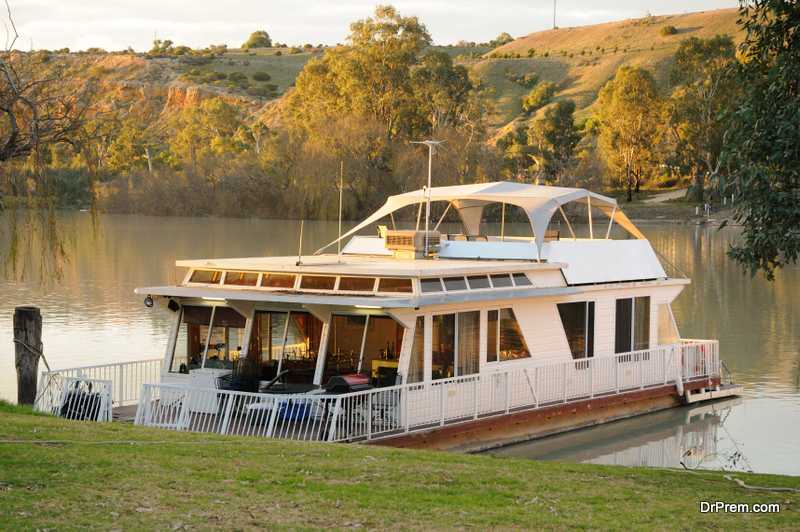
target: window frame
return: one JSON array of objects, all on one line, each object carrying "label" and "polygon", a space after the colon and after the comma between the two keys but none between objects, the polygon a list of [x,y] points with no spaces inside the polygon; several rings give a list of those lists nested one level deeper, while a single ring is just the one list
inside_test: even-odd
[{"label": "window frame", "polygon": [[[515,361],[524,360],[533,358],[533,354],[530,348],[520,325],[520,321],[516,316],[513,306],[502,306],[500,307],[490,307],[486,309],[486,313],[485,340],[482,339],[483,345],[485,345],[486,361],[487,365],[503,364]],[[502,322],[501,313],[505,309],[510,310],[516,323],[521,339],[529,356],[523,357],[502,359],[500,355],[501,328],[500,327]],[[488,343],[489,335],[489,314],[494,311],[498,313],[497,318],[496,345],[496,360],[489,360],[489,347]]]}]

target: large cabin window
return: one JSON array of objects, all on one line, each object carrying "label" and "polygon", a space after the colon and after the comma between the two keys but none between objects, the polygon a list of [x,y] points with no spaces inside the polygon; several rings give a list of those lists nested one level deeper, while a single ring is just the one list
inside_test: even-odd
[{"label": "large cabin window", "polygon": [[680,338],[669,303],[663,303],[658,305],[658,344],[662,345],[667,344],[680,343]]},{"label": "large cabin window", "polygon": [[650,337],[650,296],[640,297],[616,300],[615,349],[615,353],[621,353],[648,349]]},{"label": "large cabin window", "polygon": [[487,362],[493,362],[511,360],[522,358],[529,358],[531,355],[520,329],[512,308],[505,308],[497,310],[489,310],[487,318]]},{"label": "large cabin window", "polygon": [[261,380],[270,380],[276,376],[279,370],[287,370],[291,373],[285,376],[286,382],[311,384],[313,380],[322,328],[322,322],[310,314],[293,312],[258,312],[254,321],[249,352],[250,357],[259,358],[261,365]]},{"label": "large cabin window", "polygon": [[424,381],[424,335],[425,331],[424,324],[424,316],[418,316],[416,320],[410,358],[407,383],[416,383]]},{"label": "large cabin window", "polygon": [[478,367],[480,313],[476,311],[433,316],[433,380],[478,373]]},{"label": "large cabin window", "polygon": [[383,316],[370,316],[368,324],[360,372],[365,375],[371,376],[373,385],[377,387],[391,386],[395,385],[399,366],[398,360],[402,345],[404,328],[391,317]]},{"label": "large cabin window", "polygon": [[331,321],[326,358],[323,370],[322,383],[326,382],[333,376],[360,373],[371,377],[372,385],[378,387],[391,386],[396,383],[398,368],[398,355],[402,347],[404,328],[393,319],[385,316],[332,316]]},{"label": "large cabin window", "polygon": [[287,321],[287,312],[258,312],[253,325],[252,338],[250,352],[252,356],[259,356],[255,354],[260,352],[260,361],[262,365],[261,380],[270,380],[276,376],[283,347],[283,342]]},{"label": "large cabin window", "polygon": [[286,370],[290,372],[285,378],[285,382],[309,384],[313,383],[314,375],[318,357],[320,340],[323,326],[323,322],[309,313],[298,313],[292,312],[288,321],[286,348],[280,366],[282,370]]},{"label": "large cabin window", "polygon": [[346,375],[356,373],[358,369],[366,325],[367,316],[353,316],[335,315],[331,317],[326,357],[323,370],[322,383],[327,382],[333,375]]},{"label": "large cabin window", "polygon": [[233,367],[233,362],[241,353],[246,318],[229,307],[215,307],[183,306],[181,329],[170,369],[170,373],[187,373],[191,370],[203,367],[228,369]]},{"label": "large cabin window", "polygon": [[559,313],[569,346],[573,359],[580,359],[593,357],[594,337],[595,303],[591,301],[583,302],[562,303],[557,305]]}]

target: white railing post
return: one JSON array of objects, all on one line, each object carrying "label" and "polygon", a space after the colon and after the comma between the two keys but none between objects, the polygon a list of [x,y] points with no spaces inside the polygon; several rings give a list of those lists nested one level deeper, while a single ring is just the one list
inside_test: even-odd
[{"label": "white railing post", "polygon": [[566,403],[567,401],[567,368],[565,364],[561,364],[564,372],[563,385],[563,402]]},{"label": "white railing post", "polygon": [[120,365],[119,370],[119,380],[118,397],[118,401],[121,407],[122,406],[124,399],[124,365]]},{"label": "white railing post", "polygon": [[473,419],[478,419],[478,378],[476,375],[473,379],[474,386],[473,384]]},{"label": "white railing post", "polygon": [[190,414],[189,405],[189,393],[188,389],[183,391],[183,397],[181,401],[181,408],[176,425],[176,430],[180,431],[183,430],[187,430],[189,426],[189,418]]},{"label": "white railing post", "polygon": [[341,397],[336,397],[334,409],[329,425],[329,431],[327,439],[328,442],[333,442],[335,438],[337,428],[337,424],[338,416],[340,411],[340,407]]},{"label": "white railing post", "polygon": [[216,395],[222,395],[219,398],[215,397],[213,402],[217,405],[217,412],[219,412],[219,400],[225,401],[225,409],[223,415],[222,425],[219,431],[219,434],[224,435],[226,434],[232,408],[235,397],[230,391],[224,391]]},{"label": "white railing post", "polygon": [[504,374],[505,386],[505,396],[504,400],[505,402],[504,409],[507,414],[510,408],[510,386],[511,382],[510,377],[510,372],[506,371]]},{"label": "white railing post", "polygon": [[639,356],[640,365],[639,363],[640,370],[640,389],[643,389],[644,385],[644,353],[640,353]]},{"label": "white railing post", "polygon": [[149,390],[149,386],[145,385],[141,394],[140,395],[139,403],[137,407],[137,411],[134,420],[134,425],[146,424],[144,422],[148,411],[150,407],[150,402],[148,399],[150,394]]},{"label": "white railing post", "polygon": [[370,393],[367,395],[368,405],[367,413],[368,411],[367,428],[367,441],[371,440],[372,430],[372,419],[373,415],[372,408],[373,403],[372,399],[373,397],[373,393]]},{"label": "white railing post", "polygon": [[404,397],[404,432],[407,433],[409,432],[409,412],[408,408],[409,398],[409,392],[410,388],[406,387],[402,392]]},{"label": "white railing post", "polygon": [[440,386],[440,426],[444,426],[444,384],[443,382]]},{"label": "white railing post", "polygon": [[37,389],[37,393],[35,398],[34,407],[33,407],[35,411],[41,411],[40,405],[45,389],[45,380],[47,375],[49,375],[49,372],[43,372],[40,376],[39,384]]},{"label": "white railing post", "polygon": [[595,365],[591,363],[587,357],[587,362],[589,365],[589,370],[590,392],[590,398],[593,398],[594,394],[593,389],[593,365]]}]

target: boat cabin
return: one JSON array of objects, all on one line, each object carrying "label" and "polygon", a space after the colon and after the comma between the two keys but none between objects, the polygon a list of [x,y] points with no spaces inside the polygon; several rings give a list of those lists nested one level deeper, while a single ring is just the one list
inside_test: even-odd
[{"label": "boat cabin", "polygon": [[[669,305],[689,280],[668,278],[651,245],[617,207],[615,200],[585,190],[509,183],[493,183],[425,189],[391,197],[380,210],[339,239],[345,244],[339,254],[323,254],[324,248],[312,256],[182,260],[176,264],[189,270],[178,286],[140,288],[135,291],[170,312],[173,322],[162,378],[163,382],[211,387],[219,376],[232,371],[238,359],[251,359],[263,384],[281,375],[284,382],[314,390],[339,375],[364,374],[374,387],[420,383],[572,360],[580,369],[582,359],[650,349],[654,346],[681,343]],[[506,237],[504,225],[492,235],[484,212],[513,205],[528,216],[532,237]],[[441,220],[421,223],[422,212],[437,203],[456,213],[462,228],[457,234],[439,232]],[[394,214],[406,208],[419,209],[416,220],[398,228]],[[588,225],[588,236],[578,237],[566,212],[576,212]]]}]

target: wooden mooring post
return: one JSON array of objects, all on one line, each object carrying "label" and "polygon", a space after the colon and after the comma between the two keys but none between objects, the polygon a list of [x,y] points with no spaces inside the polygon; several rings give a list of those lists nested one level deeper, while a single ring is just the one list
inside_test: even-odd
[{"label": "wooden mooring post", "polygon": [[15,351],[15,363],[17,374],[18,396],[18,404],[34,404],[37,390],[37,378],[39,357],[42,356],[42,344],[41,340],[42,328],[42,320],[39,307],[16,307],[13,320]]}]

